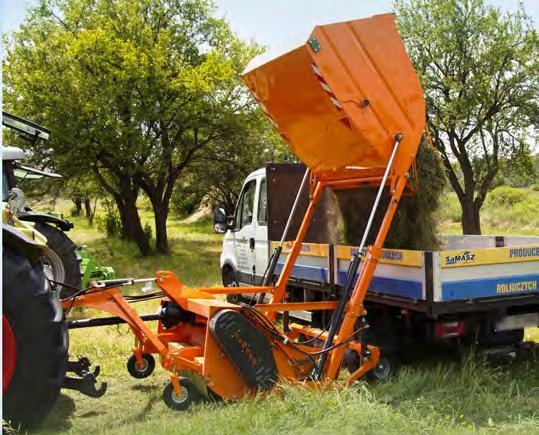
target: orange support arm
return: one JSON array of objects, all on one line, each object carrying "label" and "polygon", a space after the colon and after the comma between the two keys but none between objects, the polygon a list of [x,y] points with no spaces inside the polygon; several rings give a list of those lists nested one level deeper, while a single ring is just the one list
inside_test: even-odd
[{"label": "orange support arm", "polygon": [[[375,270],[382,251],[382,247],[386,237],[408,179],[408,174],[402,174],[398,179],[395,187],[392,193],[391,199],[378,233],[374,245],[368,247],[367,251],[367,255],[349,302],[348,309],[338,334],[338,343],[353,334],[357,318],[364,314],[363,302]],[[327,369],[326,376],[330,379],[336,379],[338,376],[345,348],[341,346],[332,351]]]},{"label": "orange support arm", "polygon": [[[303,240],[307,231],[315,210],[324,188],[324,186],[321,181],[317,181],[313,192],[311,196],[309,204],[295,239],[293,243],[292,248],[287,258],[283,269],[280,275],[275,289],[273,295],[272,303],[278,303],[282,302],[285,296],[287,284],[297,258],[300,252]],[[273,321],[275,318],[275,312],[271,312],[267,314],[269,319]]]}]

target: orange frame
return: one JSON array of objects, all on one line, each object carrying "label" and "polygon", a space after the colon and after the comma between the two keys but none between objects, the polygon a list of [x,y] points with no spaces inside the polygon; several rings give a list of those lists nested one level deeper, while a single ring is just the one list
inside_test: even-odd
[{"label": "orange frame", "polygon": [[[134,355],[140,363],[143,352],[160,353],[162,366],[171,372],[171,382],[179,395],[179,385],[178,371],[189,370],[202,376],[218,371],[220,376],[230,377],[234,369],[229,364],[223,369],[223,361],[218,364],[209,364],[206,373],[202,357],[210,347],[218,348],[209,336],[206,325],[211,316],[220,309],[240,309],[236,305],[215,299],[214,295],[249,293],[272,293],[272,303],[255,305],[270,321],[274,320],[277,312],[296,310],[329,310],[337,308],[337,301],[298,303],[284,303],[287,284],[300,251],[302,243],[324,187],[329,184],[317,179],[311,186],[310,201],[297,234],[275,287],[258,286],[233,288],[227,287],[188,289],[170,272],[157,272],[156,281],[167,297],[197,316],[197,326],[182,325],[166,331],[160,327],[157,333],[152,332],[124,298],[118,288],[104,290],[95,288],[71,301],[64,301],[64,307],[82,306],[100,309],[121,318],[127,322],[135,335]],[[346,308],[343,322],[333,343],[341,343],[353,334],[357,318],[365,314],[363,302],[380,256],[383,244],[408,179],[408,174],[391,178],[391,199],[373,245],[368,247],[360,274]],[[333,381],[338,378],[345,349],[351,349],[361,353],[361,343],[352,341],[330,350],[329,359],[324,368],[325,380]],[[350,384],[373,368],[378,363],[380,352],[376,346],[369,345],[369,355],[361,360],[361,366],[346,378],[345,385]],[[229,398],[239,398],[250,393],[244,387],[238,376],[220,387],[211,382],[217,392]],[[292,340],[300,333],[313,337],[321,332],[312,328],[295,325],[288,335]],[[177,344],[184,341],[193,343],[187,346]],[[302,346],[315,352],[319,348]],[[350,184],[356,184],[360,180],[350,180]]]}]

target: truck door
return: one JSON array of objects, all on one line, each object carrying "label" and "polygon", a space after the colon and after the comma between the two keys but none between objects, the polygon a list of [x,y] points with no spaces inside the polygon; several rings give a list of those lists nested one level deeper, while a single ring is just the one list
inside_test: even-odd
[{"label": "truck door", "polygon": [[234,222],[234,247],[237,254],[238,279],[242,283],[253,284],[255,267],[255,225],[254,218],[256,186],[256,178],[249,181],[245,184],[237,206]]},{"label": "truck door", "polygon": [[267,192],[266,179],[264,176],[260,181],[259,186],[259,190],[257,202],[257,221],[255,227],[255,273],[256,277],[255,282],[257,285],[261,284],[264,272],[265,272],[268,264],[269,247],[267,223]]}]

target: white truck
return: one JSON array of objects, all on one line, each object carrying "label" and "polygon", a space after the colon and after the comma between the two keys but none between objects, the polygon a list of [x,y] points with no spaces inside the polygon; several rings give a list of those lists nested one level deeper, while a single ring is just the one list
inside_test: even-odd
[{"label": "white truck", "polygon": [[[457,236],[442,237],[442,249],[434,252],[393,249],[385,249],[366,298],[371,340],[392,357],[411,344],[434,342],[459,345],[473,345],[490,355],[514,355],[516,349],[521,348],[525,327],[539,326],[539,236]],[[233,216],[223,225],[223,210],[216,210],[216,231],[225,233],[220,261],[224,286],[258,285],[262,282],[272,253],[281,235],[299,184],[299,179],[303,170],[299,165],[271,164],[250,174],[245,181]],[[354,247],[335,243],[322,243],[328,225],[322,225],[325,218],[323,205],[313,220],[305,240],[318,243],[303,243],[300,255],[294,267],[287,294],[291,301],[310,301],[336,299],[343,284]],[[291,312],[290,317],[324,328],[330,320],[326,312]],[[280,272],[288,251],[286,243],[274,274]],[[292,239],[299,223],[295,222],[289,234]],[[242,298],[249,301],[248,294]]]}]

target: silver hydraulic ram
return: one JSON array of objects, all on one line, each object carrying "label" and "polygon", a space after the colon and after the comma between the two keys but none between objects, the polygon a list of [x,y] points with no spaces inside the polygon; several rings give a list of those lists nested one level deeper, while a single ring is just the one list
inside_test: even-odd
[{"label": "silver hydraulic ram", "polygon": [[[353,255],[351,259],[344,288],[343,288],[338,307],[333,314],[329,331],[322,350],[327,350],[333,346],[334,338],[342,323],[342,316],[347,302],[354,286],[354,282],[361,260],[361,256],[367,240],[386,182],[400,143],[402,140],[402,134],[398,133],[395,137],[395,144],[384,174],[377,193],[366,227],[359,247]],[[324,367],[327,360],[328,352],[323,352],[316,366],[313,370],[312,378],[316,381],[321,379]],[[362,325],[362,329],[367,326]]]}]

